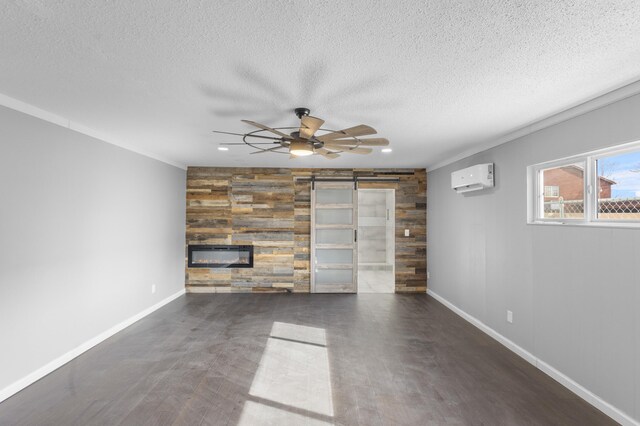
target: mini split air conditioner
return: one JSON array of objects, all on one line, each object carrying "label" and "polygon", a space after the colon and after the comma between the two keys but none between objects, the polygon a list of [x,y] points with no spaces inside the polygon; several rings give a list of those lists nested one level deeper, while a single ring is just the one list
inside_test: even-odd
[{"label": "mini split air conditioner", "polygon": [[480,164],[456,171],[451,174],[451,180],[452,188],[458,193],[462,193],[480,190],[494,186],[494,163],[488,163],[486,164]]}]

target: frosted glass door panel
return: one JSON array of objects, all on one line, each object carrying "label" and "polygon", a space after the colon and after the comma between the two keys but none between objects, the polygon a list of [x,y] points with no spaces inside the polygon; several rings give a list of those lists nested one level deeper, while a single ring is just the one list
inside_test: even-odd
[{"label": "frosted glass door panel", "polygon": [[353,209],[322,209],[316,208],[315,224],[320,225],[353,225]]},{"label": "frosted glass door panel", "polygon": [[353,269],[319,269],[316,273],[316,284],[349,284],[353,282]]},{"label": "frosted glass door panel", "polygon": [[352,229],[317,229],[316,232],[316,244],[352,244],[354,239],[354,235]]},{"label": "frosted glass door panel", "polygon": [[353,204],[353,191],[352,187],[347,189],[316,189],[316,204]]},{"label": "frosted glass door panel", "polygon": [[311,206],[312,245],[311,260],[311,292],[316,293],[353,293],[357,291],[356,277],[356,261],[357,255],[355,238],[357,219],[357,197],[354,189],[353,182],[316,182],[315,187],[312,191]]},{"label": "frosted glass door panel", "polygon": [[317,249],[315,255],[316,253],[316,259],[317,265],[334,264],[353,264],[353,249]]}]

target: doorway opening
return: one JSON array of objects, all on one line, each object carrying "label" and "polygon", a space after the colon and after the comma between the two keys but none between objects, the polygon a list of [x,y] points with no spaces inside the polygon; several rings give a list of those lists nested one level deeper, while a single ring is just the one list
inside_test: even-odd
[{"label": "doorway opening", "polygon": [[311,195],[311,293],[395,293],[395,189],[381,188],[356,188],[355,182],[329,181],[315,182]]},{"label": "doorway opening", "polygon": [[358,264],[357,275],[358,293],[395,293],[395,189],[358,189],[357,194],[358,233],[357,254]]}]

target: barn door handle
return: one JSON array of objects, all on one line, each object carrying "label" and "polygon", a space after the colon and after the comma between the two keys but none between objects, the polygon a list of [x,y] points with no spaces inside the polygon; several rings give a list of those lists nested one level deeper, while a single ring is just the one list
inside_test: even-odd
[{"label": "barn door handle", "polygon": [[354,230],[354,242],[357,242],[357,230]]}]

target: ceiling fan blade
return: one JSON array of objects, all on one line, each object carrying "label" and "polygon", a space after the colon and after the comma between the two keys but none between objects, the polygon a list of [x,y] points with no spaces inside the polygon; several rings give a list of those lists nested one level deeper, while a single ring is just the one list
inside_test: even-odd
[{"label": "ceiling fan blade", "polygon": [[309,116],[303,116],[301,119],[301,123],[300,127],[299,132],[300,137],[307,139],[311,138],[315,133],[322,125],[325,121],[321,119],[315,117]]},{"label": "ceiling fan blade", "polygon": [[361,148],[355,147],[357,148],[344,149],[343,153],[344,152],[346,153],[365,154],[369,154],[374,150],[370,148]]},{"label": "ceiling fan blade", "polygon": [[[251,145],[272,145],[279,142],[273,141],[275,142],[251,142]],[[219,145],[246,145],[248,144],[243,142],[240,142],[236,143],[219,143]]]},{"label": "ceiling fan blade", "polygon": [[262,153],[274,151],[278,149],[283,148],[282,146],[278,146],[276,147],[275,147],[258,151],[252,152],[249,154],[260,154]]},{"label": "ceiling fan blade", "polygon": [[328,150],[323,148],[318,148],[314,151],[318,154],[326,158],[330,159],[334,159],[339,157],[339,155]]},{"label": "ceiling fan blade", "polygon": [[322,135],[316,138],[321,141],[326,141],[349,137],[353,137],[370,135],[378,133],[377,131],[371,127],[366,125],[359,125],[353,127]]},{"label": "ceiling fan blade", "polygon": [[226,134],[240,136],[247,136],[259,138],[274,140],[281,140],[281,138],[270,137],[257,135],[245,134],[235,133],[220,131],[212,131],[213,133]]},{"label": "ceiling fan blade", "polygon": [[292,137],[275,129],[269,127],[262,124],[258,123],[248,120],[241,120],[241,121],[251,125],[270,132],[280,136],[283,138],[288,139],[292,139]]},{"label": "ceiling fan blade", "polygon": [[385,138],[370,138],[368,139],[345,139],[326,141],[324,145],[343,146],[351,145],[360,146],[385,146],[389,145],[389,140]]}]

